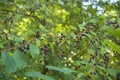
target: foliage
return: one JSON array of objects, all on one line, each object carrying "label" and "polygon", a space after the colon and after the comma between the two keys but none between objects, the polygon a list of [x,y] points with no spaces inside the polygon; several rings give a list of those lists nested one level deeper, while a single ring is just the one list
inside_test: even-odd
[{"label": "foliage", "polygon": [[119,13],[120,9],[120,4],[119,0],[116,4],[113,4],[106,2],[99,1],[98,4],[105,12],[99,15],[99,10],[91,5],[83,6],[81,0],[0,0],[0,30],[1,28],[0,35],[0,54],[1,52],[0,59],[0,80],[58,80],[112,80],[116,80],[116,75],[120,70],[120,31],[119,24],[120,26],[120,17]]}]

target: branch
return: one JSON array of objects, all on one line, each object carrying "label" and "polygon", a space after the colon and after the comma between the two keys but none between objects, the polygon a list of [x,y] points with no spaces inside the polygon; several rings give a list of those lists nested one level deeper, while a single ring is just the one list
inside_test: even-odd
[{"label": "branch", "polygon": [[37,38],[31,38],[30,40],[21,45],[19,45],[12,47],[9,48],[4,50],[4,51],[8,51],[19,48],[21,46],[30,44],[30,43],[36,39]]}]

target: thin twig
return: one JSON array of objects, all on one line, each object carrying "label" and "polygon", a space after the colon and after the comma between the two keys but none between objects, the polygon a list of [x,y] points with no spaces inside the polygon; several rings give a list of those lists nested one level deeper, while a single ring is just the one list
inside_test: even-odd
[{"label": "thin twig", "polygon": [[[18,46],[11,47],[7,49],[3,50],[5,51],[8,51],[19,48],[21,45],[17,45]],[[35,38],[31,38],[31,39],[23,44],[22,45],[27,45],[31,43],[31,42],[35,40]]]}]

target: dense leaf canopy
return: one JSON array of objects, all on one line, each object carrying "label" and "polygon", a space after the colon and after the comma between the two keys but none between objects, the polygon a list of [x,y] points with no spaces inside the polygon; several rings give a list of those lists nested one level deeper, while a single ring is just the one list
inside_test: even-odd
[{"label": "dense leaf canopy", "polygon": [[[0,0],[0,80],[115,80],[118,72],[119,74],[120,68],[120,26],[120,2],[113,3],[109,3],[109,1],[104,2],[101,0],[93,4],[87,5],[83,5],[81,0]],[[99,9],[101,7],[102,11]]]}]

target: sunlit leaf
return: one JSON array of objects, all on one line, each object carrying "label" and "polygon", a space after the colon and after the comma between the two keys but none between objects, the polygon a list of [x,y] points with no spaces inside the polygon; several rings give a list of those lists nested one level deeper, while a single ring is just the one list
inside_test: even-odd
[{"label": "sunlit leaf", "polygon": [[104,39],[104,43],[110,47],[115,50],[119,53],[120,53],[120,46],[117,45],[117,44],[110,40],[106,39],[105,41]]},{"label": "sunlit leaf", "polygon": [[40,45],[40,40],[38,39],[36,39],[36,46],[39,47]]},{"label": "sunlit leaf", "polygon": [[120,29],[118,29],[108,28],[104,30],[108,31],[109,35],[116,37],[120,39]]}]

